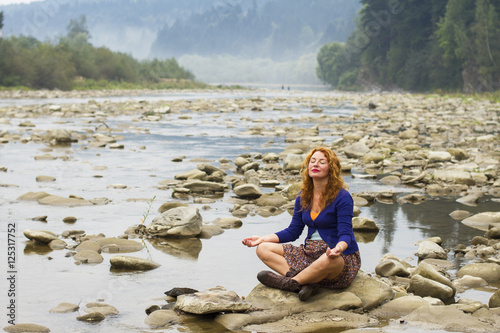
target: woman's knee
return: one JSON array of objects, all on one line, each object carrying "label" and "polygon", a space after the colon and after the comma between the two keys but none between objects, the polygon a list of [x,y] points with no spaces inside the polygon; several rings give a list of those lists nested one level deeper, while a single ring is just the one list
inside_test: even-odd
[{"label": "woman's knee", "polygon": [[277,248],[278,244],[265,242],[260,244],[256,247],[256,252],[257,256],[261,259],[268,258],[270,255],[275,254],[279,254],[279,249]]},{"label": "woman's knee", "polygon": [[267,257],[269,254],[270,250],[268,244],[269,243],[262,243],[257,246],[256,251],[257,256],[261,259]]},{"label": "woman's knee", "polygon": [[341,256],[332,258],[328,257],[325,255],[326,256],[319,258],[322,259],[318,262],[320,263],[319,269],[323,271],[328,273],[340,270],[342,269],[345,263],[342,257]]}]

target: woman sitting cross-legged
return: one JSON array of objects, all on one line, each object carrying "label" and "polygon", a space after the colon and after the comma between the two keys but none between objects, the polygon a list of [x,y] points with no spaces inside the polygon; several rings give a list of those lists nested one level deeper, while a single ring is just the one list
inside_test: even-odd
[{"label": "woman sitting cross-legged", "polygon": [[[302,166],[302,188],[296,200],[293,216],[290,224],[287,228],[276,233],[263,236],[253,236],[243,239],[242,243],[249,247],[257,246],[256,252],[259,258],[269,267],[279,274],[269,271],[261,271],[257,276],[258,280],[266,286],[299,293],[299,298],[303,301],[307,300],[317,287],[335,289],[348,287],[356,276],[361,264],[358,246],[354,236],[352,224],[353,210],[353,200],[341,176],[341,168],[339,159],[331,149],[321,147],[313,149],[306,157]],[[305,242],[298,247],[291,244],[281,244],[294,241],[299,238],[303,231],[307,225],[307,236]]]}]

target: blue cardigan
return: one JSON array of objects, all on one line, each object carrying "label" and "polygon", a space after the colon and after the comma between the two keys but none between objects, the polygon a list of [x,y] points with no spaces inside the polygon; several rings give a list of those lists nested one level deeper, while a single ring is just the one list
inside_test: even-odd
[{"label": "blue cardigan", "polygon": [[286,228],[276,233],[279,239],[279,243],[283,243],[295,241],[302,233],[305,226],[309,226],[306,240],[317,230],[322,238],[332,250],[340,240],[347,243],[348,247],[343,253],[347,255],[355,252],[359,250],[357,243],[355,239],[352,225],[353,209],[354,205],[353,200],[349,192],[342,188],[333,202],[323,209],[313,222],[310,215],[310,209],[303,210],[301,206],[301,195],[296,198],[294,211],[290,225]]}]

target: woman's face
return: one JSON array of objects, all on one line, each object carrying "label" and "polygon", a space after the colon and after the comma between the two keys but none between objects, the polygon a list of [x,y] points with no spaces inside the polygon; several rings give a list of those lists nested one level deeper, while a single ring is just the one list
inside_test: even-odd
[{"label": "woman's face", "polygon": [[311,157],[310,161],[308,166],[309,176],[314,179],[314,178],[319,179],[323,178],[328,177],[329,170],[329,166],[328,161],[326,157],[323,152],[319,151],[316,151]]}]

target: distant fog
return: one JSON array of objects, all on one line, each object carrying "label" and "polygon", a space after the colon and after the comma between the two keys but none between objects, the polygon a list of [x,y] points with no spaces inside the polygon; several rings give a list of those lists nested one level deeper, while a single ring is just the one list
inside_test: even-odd
[{"label": "distant fog", "polygon": [[190,71],[195,75],[197,80],[213,84],[238,84],[253,83],[274,84],[287,86],[295,84],[308,85],[322,85],[321,81],[316,77],[315,70],[317,65],[316,54],[303,55],[299,60],[281,61],[274,61],[268,58],[264,58],[246,59],[229,55],[220,55],[209,57],[205,57],[197,55],[185,55],[178,58],[179,64]]}]

